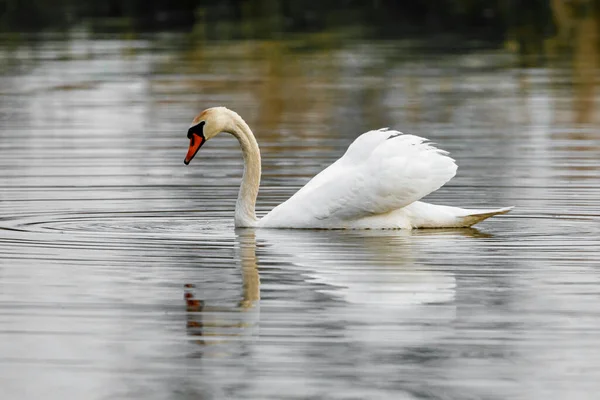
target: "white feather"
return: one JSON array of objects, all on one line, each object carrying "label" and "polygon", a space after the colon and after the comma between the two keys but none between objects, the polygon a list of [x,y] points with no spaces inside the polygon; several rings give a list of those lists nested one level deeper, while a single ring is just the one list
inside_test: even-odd
[{"label": "white feather", "polygon": [[[316,176],[288,200],[275,208],[259,222],[259,226],[268,227],[324,227],[350,228],[361,225],[358,221],[375,216],[389,213],[407,206],[441,187],[455,175],[457,166],[447,153],[434,147],[423,138],[394,131],[379,130],[365,133],[356,139],[349,147],[344,156]],[[405,221],[395,220],[390,228],[408,227]]]}]

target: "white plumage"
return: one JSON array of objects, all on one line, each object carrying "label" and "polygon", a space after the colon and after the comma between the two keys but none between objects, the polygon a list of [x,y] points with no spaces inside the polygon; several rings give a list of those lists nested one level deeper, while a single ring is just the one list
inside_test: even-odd
[{"label": "white plumage", "polygon": [[[194,120],[195,124],[201,124],[206,141],[222,131],[231,133],[240,141],[245,161],[245,170],[236,208],[236,226],[271,228],[365,229],[393,229],[467,227],[491,216],[508,212],[512,208],[504,208],[492,210],[470,210],[454,207],[426,204],[418,200],[441,187],[456,174],[457,166],[447,152],[437,149],[423,138],[392,130],[382,129],[364,133],[351,144],[343,156],[312,179],[288,200],[276,207],[259,221],[255,218],[254,209],[260,178],[260,153],[253,134],[250,129],[237,113],[222,107],[207,109]],[[190,148],[186,162],[190,161],[197,149]]]}]

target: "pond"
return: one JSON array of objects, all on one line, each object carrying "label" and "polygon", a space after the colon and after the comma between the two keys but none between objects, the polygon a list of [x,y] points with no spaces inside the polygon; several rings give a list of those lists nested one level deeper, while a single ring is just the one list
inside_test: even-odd
[{"label": "pond", "polygon": [[[3,398],[169,399],[363,399],[594,398],[600,385],[600,307],[600,126],[597,66],[565,60],[524,69],[512,53],[473,44],[452,52],[427,42],[342,40],[334,36],[308,35],[289,40],[193,42],[179,34],[149,34],[132,40],[114,36],[93,37],[75,33],[66,37],[50,36],[0,44],[0,385]],[[189,166],[183,165],[190,121],[202,109],[217,105],[229,106],[243,116],[255,132],[263,154],[263,179],[257,207],[262,216],[336,159],[359,133],[386,126],[425,137],[451,153],[459,166],[457,176],[425,201],[471,208],[516,207],[511,213],[490,219],[471,229],[396,231],[313,231],[234,229],[233,212],[243,166],[238,143],[226,134],[208,142]]]}]

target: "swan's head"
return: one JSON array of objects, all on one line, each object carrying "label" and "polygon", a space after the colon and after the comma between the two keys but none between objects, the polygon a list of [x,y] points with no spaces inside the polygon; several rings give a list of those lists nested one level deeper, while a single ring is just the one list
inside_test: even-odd
[{"label": "swan's head", "polygon": [[213,107],[203,111],[195,117],[188,131],[187,136],[190,140],[189,148],[184,162],[187,166],[205,142],[221,132],[227,131],[231,131],[232,127],[232,122],[231,111],[224,107]]}]

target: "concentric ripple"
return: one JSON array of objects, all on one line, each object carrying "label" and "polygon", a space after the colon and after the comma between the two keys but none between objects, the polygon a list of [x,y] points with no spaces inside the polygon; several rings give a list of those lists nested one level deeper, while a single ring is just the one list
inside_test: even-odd
[{"label": "concentric ripple", "polygon": [[0,229],[10,229],[31,232],[58,232],[68,234],[103,235],[107,234],[116,235],[128,235],[128,234],[161,236],[166,238],[187,237],[224,234],[230,237],[233,226],[232,219],[221,219],[213,217],[199,217],[193,212],[163,212],[153,213],[126,213],[122,214],[108,213],[100,213],[81,215],[46,215],[22,217],[0,227]]}]

